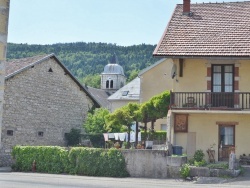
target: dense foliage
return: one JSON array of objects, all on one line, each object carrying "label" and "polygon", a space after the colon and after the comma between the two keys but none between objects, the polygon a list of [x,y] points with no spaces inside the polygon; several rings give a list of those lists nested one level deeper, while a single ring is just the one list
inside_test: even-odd
[{"label": "dense foliage", "polygon": [[128,176],[128,172],[126,170],[126,164],[125,159],[122,154],[119,150],[113,148],[108,150],[88,148],[72,148],[69,154],[70,163],[73,165],[71,173],[76,174],[82,175],[97,176],[119,177],[124,177]]},{"label": "dense foliage", "polygon": [[70,146],[75,146],[79,144],[80,143],[81,135],[80,133],[82,132],[78,129],[72,128],[69,133],[66,134],[65,137],[67,141],[67,145]]},{"label": "dense foliage", "polygon": [[[165,141],[166,139],[166,131],[155,131],[150,134],[152,134],[150,138],[150,140],[152,140]],[[141,139],[143,140],[147,140],[148,136],[148,133],[142,132],[141,133]]]},{"label": "dense foliage", "polygon": [[36,171],[38,172],[55,173],[63,173],[68,164],[68,151],[67,151],[60,147],[50,146],[39,146],[35,147],[25,146],[15,146],[12,151],[12,155],[15,160],[15,165],[14,163],[13,169],[19,171],[23,171],[27,172],[32,170],[32,165],[35,160],[36,163]]},{"label": "dense foliage", "polygon": [[[61,43],[49,45],[39,45],[19,44],[9,43],[7,53],[7,59],[16,59],[33,56],[41,54],[49,54],[54,53],[58,58],[80,81],[85,83],[93,87],[99,87],[99,83],[100,77],[98,77],[103,71],[104,67],[111,59],[114,53],[116,53],[120,65],[124,68],[125,74],[129,81],[133,79],[137,75],[138,71],[143,69],[154,63],[157,60],[152,57],[152,53],[156,45],[148,45],[144,44],[129,46],[117,46],[116,44],[98,43],[92,43],[78,42],[76,43]],[[91,78],[93,74],[93,80]]]},{"label": "dense foliage", "polygon": [[36,161],[36,172],[57,173],[68,173],[82,175],[98,176],[119,177],[125,177],[129,175],[126,169],[126,164],[125,159],[120,151],[115,149],[106,150],[93,148],[72,148],[69,152],[61,147],[35,146],[14,146],[12,153],[14,160],[15,158],[15,163],[13,166],[14,170],[21,171],[31,171],[33,162]]},{"label": "dense foliage", "polygon": [[[170,101],[170,91],[166,91],[154,96],[148,101],[141,104],[135,103],[129,103],[122,107],[117,109],[111,113],[106,109],[101,108],[95,110],[91,113],[89,113],[83,126],[87,133],[97,133],[114,132],[112,133],[119,132],[123,132],[129,130],[131,125],[135,122],[138,126],[138,122],[146,123],[150,121],[156,121],[156,120],[167,116],[168,108]],[[153,131],[154,124],[150,125]],[[144,125],[145,132],[147,132],[147,127],[146,129]]]},{"label": "dense foliage", "polygon": [[83,126],[85,130],[86,133],[103,133],[108,132],[108,130],[106,124],[105,115],[106,117],[109,113],[109,111],[107,109],[103,108],[96,108],[92,113],[88,113],[86,120]]},{"label": "dense foliage", "polygon": [[121,130],[127,130],[125,129],[123,129],[123,126],[127,127],[127,129],[128,130],[130,130],[131,125],[139,119],[138,117],[140,116],[139,106],[141,106],[137,103],[128,103],[128,104],[122,107],[117,109],[112,113],[110,114],[106,117],[109,127],[111,127],[115,125],[121,128],[119,129]]}]

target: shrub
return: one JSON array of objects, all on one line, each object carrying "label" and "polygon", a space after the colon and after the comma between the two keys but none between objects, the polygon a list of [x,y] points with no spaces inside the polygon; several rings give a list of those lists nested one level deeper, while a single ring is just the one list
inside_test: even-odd
[{"label": "shrub", "polygon": [[204,154],[202,150],[196,150],[195,154],[194,154],[193,158],[189,159],[188,162],[191,166],[192,165],[199,167],[200,166],[205,166],[207,164],[205,160],[204,159],[205,154]]},{"label": "shrub", "polygon": [[198,167],[205,166],[207,164],[205,160],[203,158],[202,161],[194,161],[194,166]]},{"label": "shrub", "polygon": [[72,128],[69,134],[68,132],[65,136],[69,147],[70,146],[75,146],[79,144],[80,142],[81,136],[80,131],[81,130]]},{"label": "shrub", "polygon": [[114,148],[107,150],[92,148],[74,148],[70,151],[69,156],[70,166],[72,166],[70,173],[77,174],[93,176],[98,176],[119,177],[124,177],[128,176],[128,172],[126,170],[126,166],[125,159],[120,151]]},{"label": "shrub", "polygon": [[122,154],[119,150],[115,149],[106,150],[97,148],[90,148],[76,147],[68,151],[61,147],[47,146],[15,146],[12,151],[12,155],[15,160],[15,164],[13,165],[13,169],[17,171],[32,171],[32,164],[35,159],[36,163],[36,168],[37,172],[56,173],[67,173],[83,175],[97,176],[120,177],[125,177],[129,175],[126,169],[125,159]]},{"label": "shrub", "polygon": [[91,142],[93,146],[93,147],[98,148],[103,148],[105,145],[104,136],[103,138],[103,133],[98,134],[98,133],[96,134],[90,134],[88,135]]},{"label": "shrub", "polygon": [[[166,140],[166,131],[153,131],[155,132],[150,132],[150,135],[151,133],[150,139],[155,140]],[[147,132],[146,134],[143,130],[143,132],[141,132],[141,139],[143,140],[147,140],[148,135],[149,133]]]},{"label": "shrub", "polygon": [[180,176],[185,179],[190,176],[190,168],[189,164],[183,164],[180,170]]},{"label": "shrub", "polygon": [[19,171],[31,171],[32,168],[32,164],[35,159],[36,163],[36,169],[38,172],[57,173],[61,173],[65,171],[65,164],[66,166],[68,162],[67,159],[67,151],[60,147],[50,146],[38,146],[34,147],[28,146],[15,146],[13,149],[12,155],[15,160],[15,165],[13,166],[14,170]]},{"label": "shrub", "polygon": [[225,162],[221,163],[212,163],[207,165],[208,168],[215,169],[228,169],[229,165],[228,162]]},{"label": "shrub", "polygon": [[196,153],[195,151],[194,157],[193,157],[196,162],[201,162],[203,159],[205,155],[202,150],[196,150]]}]

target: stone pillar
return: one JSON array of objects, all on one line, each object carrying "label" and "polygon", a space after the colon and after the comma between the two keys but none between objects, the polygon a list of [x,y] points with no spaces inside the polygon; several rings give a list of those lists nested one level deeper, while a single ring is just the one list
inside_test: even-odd
[{"label": "stone pillar", "polygon": [[9,11],[9,6],[10,0],[0,0],[0,150],[2,147],[1,139],[2,127],[2,121],[3,109],[4,91],[5,72],[5,66],[4,61],[6,60],[7,42],[8,29]]},{"label": "stone pillar", "polygon": [[168,149],[169,155],[172,155],[172,151],[173,137],[174,136],[173,133],[173,114],[171,110],[168,110],[167,119],[167,135],[166,142],[167,142],[166,144]]},{"label": "stone pillar", "polygon": [[231,152],[230,156],[229,157],[229,170],[235,170],[236,156],[234,152]]}]

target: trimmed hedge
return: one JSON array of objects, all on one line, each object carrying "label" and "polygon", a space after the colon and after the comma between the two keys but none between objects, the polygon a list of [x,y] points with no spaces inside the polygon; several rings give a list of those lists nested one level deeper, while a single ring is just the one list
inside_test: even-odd
[{"label": "trimmed hedge", "polygon": [[166,131],[157,131],[150,133],[148,131],[146,134],[143,130],[141,133],[141,136],[142,140],[147,140],[148,134],[150,134],[150,138],[148,139],[153,140],[166,140]]},{"label": "trimmed hedge", "polygon": [[30,146],[17,146],[13,148],[12,155],[15,160],[15,164],[14,164],[13,168],[18,171],[23,171],[27,172],[32,170],[32,164],[35,159],[36,162],[36,171],[38,172],[55,173],[63,173],[68,160],[67,158],[68,152],[64,149],[60,147],[50,146],[38,146],[34,147]]},{"label": "trimmed hedge", "polygon": [[35,159],[36,163],[36,172],[55,173],[66,173],[82,175],[96,176],[119,177],[125,177],[130,176],[126,170],[126,166],[125,159],[120,151],[114,148],[109,150],[100,149],[92,148],[85,148],[81,147],[73,148],[69,151],[61,147],[39,146],[15,146],[12,151],[12,155],[15,160],[15,164],[13,165],[13,169],[17,171],[23,171],[27,172],[32,170],[32,164]]}]

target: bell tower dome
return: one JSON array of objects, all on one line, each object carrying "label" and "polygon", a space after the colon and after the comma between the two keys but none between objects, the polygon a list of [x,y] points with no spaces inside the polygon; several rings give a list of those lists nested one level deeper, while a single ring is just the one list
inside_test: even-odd
[{"label": "bell tower dome", "polygon": [[126,77],[125,77],[123,68],[118,64],[118,60],[116,54],[114,54],[111,59],[111,60],[104,68],[104,70],[102,74],[101,75],[101,89],[105,90],[111,93],[115,92],[116,91],[125,85],[126,81]]}]

